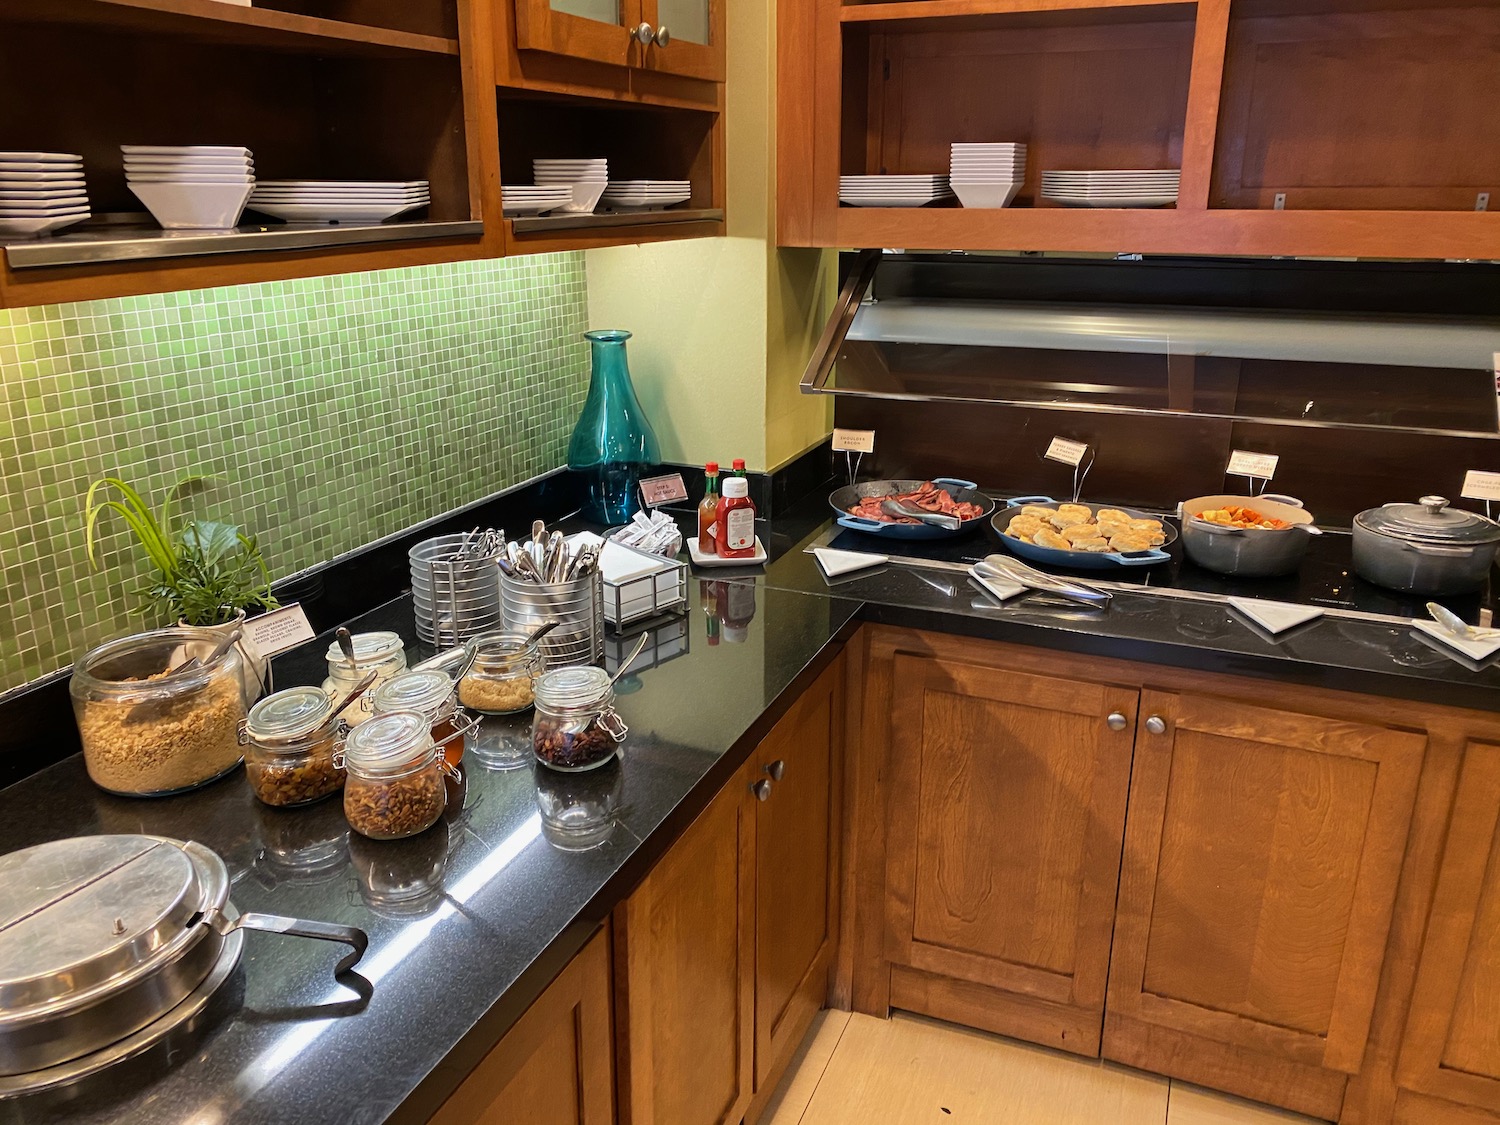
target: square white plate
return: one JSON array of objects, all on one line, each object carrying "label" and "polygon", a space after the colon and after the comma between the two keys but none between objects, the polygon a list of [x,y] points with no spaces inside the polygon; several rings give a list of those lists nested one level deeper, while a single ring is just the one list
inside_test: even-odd
[{"label": "square white plate", "polygon": [[261,186],[284,188],[330,188],[337,189],[370,188],[393,190],[428,189],[431,184],[426,180],[401,181],[367,180],[267,180],[260,181]]},{"label": "square white plate", "polygon": [[89,211],[62,216],[10,217],[0,216],[0,233],[24,235],[38,235],[61,229],[83,221],[89,217]]},{"label": "square white plate", "polygon": [[0,171],[0,184],[41,185],[67,185],[84,183],[84,176],[80,171],[52,172],[12,171]]},{"label": "square white plate", "polygon": [[57,215],[87,213],[90,209],[87,200],[80,201],[65,201],[37,204],[0,201],[0,215],[10,217]]},{"label": "square white plate", "polygon": [[249,149],[235,146],[168,146],[146,145],[121,145],[120,150],[127,156],[176,156],[202,154],[209,154],[219,156],[240,156],[248,158],[253,155]]},{"label": "square white plate", "polygon": [[255,202],[250,205],[256,211],[292,222],[380,222],[425,205],[421,203],[347,203],[343,204],[313,203],[293,204],[270,202]]},{"label": "square white plate", "polygon": [[0,160],[11,161],[36,161],[48,163],[81,164],[83,158],[80,154],[53,153],[25,151],[0,150]]},{"label": "square white plate", "polygon": [[0,206],[13,204],[40,205],[48,205],[57,203],[86,202],[88,197],[86,191],[69,189],[43,192],[23,192],[0,190]]}]

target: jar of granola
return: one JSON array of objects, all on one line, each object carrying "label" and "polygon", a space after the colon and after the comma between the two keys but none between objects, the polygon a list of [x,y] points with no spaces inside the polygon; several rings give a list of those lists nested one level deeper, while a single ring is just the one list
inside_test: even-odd
[{"label": "jar of granola", "polygon": [[384,840],[404,838],[424,831],[440,818],[446,805],[444,773],[457,777],[458,771],[444,762],[433,741],[426,715],[413,711],[395,711],[372,718],[349,733],[341,754],[334,759],[348,771],[343,800],[345,815],[351,828],[370,839]]},{"label": "jar of granola", "polygon": [[501,632],[485,633],[467,642],[474,659],[459,683],[459,700],[467,709],[488,715],[509,715],[527,711],[534,703],[534,680],[546,669],[540,648],[532,641],[530,632]]},{"label": "jar of granola", "polygon": [[464,748],[463,732],[470,720],[466,715],[461,723],[454,699],[455,684],[446,672],[434,670],[414,670],[397,675],[374,688],[371,707],[376,715],[402,710],[416,711],[428,716],[432,737],[448,763],[457,766],[462,759]]},{"label": "jar of granola", "polygon": [[343,788],[346,773],[332,760],[347,726],[330,718],[335,704],[323,691],[312,687],[299,687],[280,691],[264,698],[251,709],[244,725],[247,778],[256,797],[266,804],[283,807],[303,805],[318,801]]},{"label": "jar of granola", "polygon": [[579,771],[597,768],[614,757],[627,732],[624,722],[614,710],[615,694],[608,674],[601,668],[573,666],[551,670],[536,681],[533,729],[533,747],[537,760],[550,768],[563,771]]},{"label": "jar of granola", "polygon": [[[172,627],[123,638],[93,649],[77,660],[69,687],[89,777],[104,790],[125,796],[159,796],[183,792],[211,782],[236,769],[242,758],[238,727],[245,717],[240,654],[232,647],[204,665],[221,638],[209,629]],[[199,661],[191,667],[180,668],[190,657]]]}]

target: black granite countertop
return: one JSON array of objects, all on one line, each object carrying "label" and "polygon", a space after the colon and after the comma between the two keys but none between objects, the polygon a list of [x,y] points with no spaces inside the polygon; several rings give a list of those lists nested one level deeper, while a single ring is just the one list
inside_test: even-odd
[{"label": "black granite countertop", "polygon": [[[771,723],[834,654],[858,607],[854,602],[775,589],[756,589],[739,611],[754,613],[744,631],[711,646],[700,604],[662,630],[659,644],[620,682],[617,709],[630,727],[621,762],[587,774],[556,774],[530,762],[530,720],[486,719],[466,757],[462,808],[419,838],[377,844],[349,833],[337,799],[301,810],[271,810],[253,799],[242,771],[192,794],[150,801],[112,797],[93,787],[77,755],[0,792],[0,852],[82,833],[145,832],[201,841],[226,859],[234,879],[230,900],[237,907],[359,926],[370,934],[370,949],[356,971],[372,985],[367,1003],[331,975],[340,953],[326,943],[248,932],[242,968],[243,1004],[164,1070],[153,1062],[108,1073],[59,1105],[51,1098],[0,1102],[0,1120],[20,1122],[305,1125],[423,1122],[544,988],[741,763]],[[614,826],[601,846],[578,852],[558,846],[538,815],[540,798],[618,806]],[[356,629],[394,628],[410,639],[414,633],[410,603],[405,597],[359,619]],[[304,649],[315,658],[279,663],[277,687],[293,686],[295,667],[321,675],[322,643]],[[513,750],[518,768],[490,768]]]},{"label": "black granite countertop", "polygon": [[[818,498],[761,527],[772,556],[765,567],[694,570],[688,613],[655,631],[648,657],[622,680],[618,709],[631,728],[621,763],[587,775],[556,775],[529,763],[529,720],[486,720],[466,756],[463,800],[445,822],[413,840],[376,844],[348,833],[337,800],[294,812],[259,806],[239,773],[191,795],[147,802],[111,797],[92,787],[77,756],[0,791],[0,852],[85,832],[148,832],[201,841],[224,856],[234,877],[234,906],[361,926],[372,938],[359,971],[372,987],[364,998],[332,978],[337,953],[320,943],[251,932],[232,1002],[221,1019],[163,1069],[152,1060],[82,1087],[72,1099],[0,1102],[0,1121],[168,1125],[423,1122],[510,1026],[686,827],[861,620],[952,632],[1071,651],[1278,679],[1477,708],[1500,707],[1500,672],[1492,665],[1472,671],[1418,639],[1407,626],[1328,617],[1271,640],[1218,604],[1122,590],[1105,613],[1050,607],[1026,598],[1001,606],[958,573],[890,566],[830,581],[805,549],[830,535],[827,507]],[[585,800],[617,809],[602,845],[576,852],[544,828],[538,809],[541,799]],[[278,688],[321,679],[326,638],[276,662]],[[412,639],[411,603],[402,597],[350,623],[356,629],[392,628]],[[997,549],[988,528],[971,545],[976,556]],[[512,752],[521,764],[499,768]]]}]

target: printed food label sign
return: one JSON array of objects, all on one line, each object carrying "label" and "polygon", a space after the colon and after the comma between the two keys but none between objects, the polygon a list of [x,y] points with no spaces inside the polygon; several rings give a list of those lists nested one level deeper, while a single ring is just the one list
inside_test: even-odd
[{"label": "printed food label sign", "polygon": [[1088,449],[1088,444],[1071,440],[1059,436],[1053,438],[1045,454],[1045,458],[1075,467],[1082,461]]}]

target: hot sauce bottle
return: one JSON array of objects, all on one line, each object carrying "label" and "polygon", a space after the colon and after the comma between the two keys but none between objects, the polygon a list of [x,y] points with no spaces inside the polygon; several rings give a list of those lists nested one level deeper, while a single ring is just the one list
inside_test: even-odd
[{"label": "hot sauce bottle", "polygon": [[717,462],[708,462],[705,466],[706,489],[704,497],[698,507],[698,547],[702,554],[716,554],[716,528],[719,504],[718,484],[719,466]]},{"label": "hot sauce bottle", "polygon": [[755,508],[748,496],[748,481],[745,477],[731,476],[723,482],[723,496],[718,505],[717,538],[718,555],[722,558],[752,558],[756,552],[755,521]]}]

